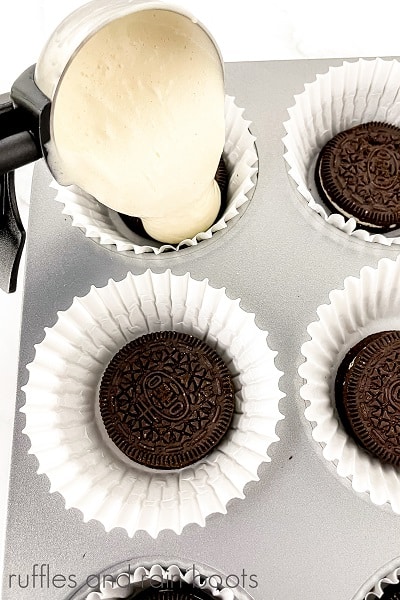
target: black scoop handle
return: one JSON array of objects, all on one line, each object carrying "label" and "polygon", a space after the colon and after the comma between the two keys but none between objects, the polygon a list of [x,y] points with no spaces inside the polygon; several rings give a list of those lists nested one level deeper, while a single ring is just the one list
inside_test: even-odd
[{"label": "black scoop handle", "polygon": [[4,174],[29,163],[36,161],[42,154],[40,149],[40,145],[34,138],[33,134],[28,130],[21,129],[24,119],[23,115],[13,104],[11,100],[10,94],[1,94],[0,100],[0,174]]},{"label": "black scoop handle", "polygon": [[4,94],[0,96],[0,288],[9,293],[15,291],[20,260],[25,240],[25,232],[20,217],[16,200],[14,182],[14,169],[35,161],[45,155],[45,144],[50,140],[50,117],[51,101],[39,90],[34,81],[35,64],[28,69],[14,82],[10,94]]},{"label": "black scoop handle", "polygon": [[14,179],[14,170],[10,172],[0,175],[0,187],[1,191],[0,202],[0,287],[8,293],[15,292],[16,288],[18,271],[26,234],[20,218],[15,194]]},{"label": "black scoop handle", "polygon": [[0,174],[8,172],[38,159],[45,154],[45,144],[50,140],[50,114],[51,102],[36,85],[34,78],[35,65],[32,65],[18,77],[12,86],[11,93],[0,95]]}]

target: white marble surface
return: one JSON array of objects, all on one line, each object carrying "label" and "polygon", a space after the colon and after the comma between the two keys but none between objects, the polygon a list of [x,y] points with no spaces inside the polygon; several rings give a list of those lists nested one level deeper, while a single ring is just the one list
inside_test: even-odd
[{"label": "white marble surface", "polygon": [[[284,0],[280,3],[263,0],[249,0],[242,2],[227,0],[176,0],[175,4],[183,5],[205,23],[218,42],[226,61],[341,57],[346,56],[394,56],[399,54],[398,27],[399,6],[397,0],[381,0],[379,6],[359,0],[337,0],[329,5],[319,0]],[[13,81],[23,70],[36,61],[41,48],[49,35],[62,18],[83,2],[79,0],[14,0],[1,6],[0,65],[0,93],[8,91]],[[9,296],[0,291],[0,376],[1,386],[0,409],[0,565],[3,558],[5,520],[16,383],[23,273],[22,265],[17,293]],[[23,221],[27,227],[32,166],[18,170],[17,176],[17,194]]]}]

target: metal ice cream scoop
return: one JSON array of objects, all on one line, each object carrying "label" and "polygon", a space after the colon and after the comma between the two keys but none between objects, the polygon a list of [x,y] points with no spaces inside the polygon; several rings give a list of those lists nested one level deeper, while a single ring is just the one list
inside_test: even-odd
[{"label": "metal ice cream scoop", "polygon": [[57,92],[70,63],[81,48],[96,32],[115,19],[140,11],[158,9],[176,12],[189,18],[207,32],[217,51],[222,65],[222,60],[218,47],[209,32],[189,13],[184,10],[156,0],[116,0],[111,3],[107,0],[94,0],[71,13],[56,29],[45,46],[36,64],[27,69],[13,84],[10,94],[0,95],[0,187],[1,199],[0,242],[0,287],[7,292],[15,292],[18,269],[25,238],[25,233],[19,215],[14,188],[14,169],[44,157],[53,175],[57,179],[50,163],[47,159],[49,154],[56,163],[58,154],[52,130],[53,110],[57,100]]}]

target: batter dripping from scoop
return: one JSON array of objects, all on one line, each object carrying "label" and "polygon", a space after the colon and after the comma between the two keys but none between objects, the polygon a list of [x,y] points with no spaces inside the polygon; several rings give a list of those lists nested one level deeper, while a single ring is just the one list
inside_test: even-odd
[{"label": "batter dripping from scoop", "polygon": [[73,58],[64,74],[54,99],[52,124],[54,141],[57,152],[48,155],[48,164],[62,185],[76,184],[106,206],[123,213],[141,218],[145,229],[151,237],[166,243],[177,243],[209,228],[217,216],[220,206],[220,190],[214,178],[223,149],[225,136],[223,72],[218,54],[211,40],[203,29],[184,16],[167,10],[144,10],[113,21],[89,38]]}]

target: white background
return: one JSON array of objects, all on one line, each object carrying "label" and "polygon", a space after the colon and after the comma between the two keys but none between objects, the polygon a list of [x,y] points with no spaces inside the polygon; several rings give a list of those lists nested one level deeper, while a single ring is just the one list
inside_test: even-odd
[{"label": "white background", "polygon": [[[357,56],[400,56],[400,38],[399,29],[400,3],[396,0],[382,0],[378,3],[358,0],[338,0],[329,3],[318,0],[283,0],[279,3],[268,0],[183,0],[174,2],[189,10],[205,24],[219,44],[225,61],[344,57]],[[2,0],[0,26],[0,93],[8,91],[15,78],[30,65],[36,62],[41,49],[50,33],[65,16],[84,2],[80,0]],[[18,293],[8,296],[0,290],[0,572],[2,568],[9,468],[16,383],[23,272],[20,273]],[[17,172],[17,194],[22,217],[27,227],[32,166]]]}]

